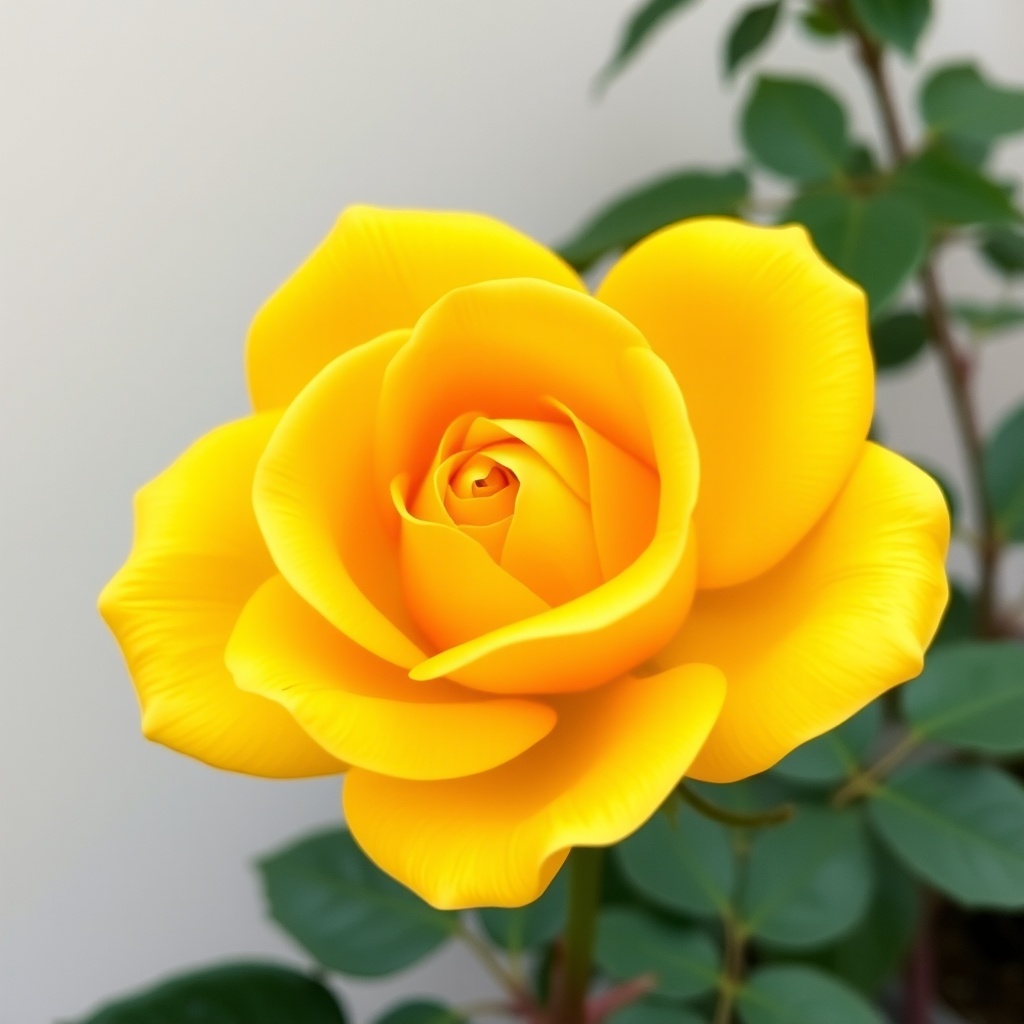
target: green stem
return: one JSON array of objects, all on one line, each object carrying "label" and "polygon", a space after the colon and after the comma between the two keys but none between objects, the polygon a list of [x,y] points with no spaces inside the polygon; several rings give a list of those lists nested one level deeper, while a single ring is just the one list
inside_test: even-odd
[{"label": "green stem", "polygon": [[684,783],[680,783],[677,790],[682,799],[703,816],[727,825],[741,827],[762,827],[782,824],[792,819],[795,813],[795,808],[790,802],[761,812],[745,813],[731,811],[707,800]]},{"label": "green stem", "polygon": [[713,1020],[713,1024],[730,1024],[736,995],[742,984],[745,962],[745,948],[746,936],[733,915],[729,912],[724,919],[724,945],[723,968]]},{"label": "green stem", "polygon": [[584,1024],[586,999],[591,974],[604,852],[601,848],[578,847],[570,854],[568,910],[564,938],[564,959],[559,1012],[556,1017],[558,1024]]},{"label": "green stem", "polygon": [[915,733],[909,732],[898,743],[872,765],[852,776],[834,795],[831,801],[834,807],[842,807],[872,791],[882,779],[919,745],[920,739]]}]

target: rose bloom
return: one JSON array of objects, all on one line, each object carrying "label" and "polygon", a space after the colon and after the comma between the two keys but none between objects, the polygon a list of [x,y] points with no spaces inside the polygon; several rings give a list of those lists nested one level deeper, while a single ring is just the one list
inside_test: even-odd
[{"label": "rose bloom", "polygon": [[247,372],[254,413],[205,435],[137,495],[134,549],[101,597],[101,610],[122,647],[140,699],[146,736],[217,767],[263,776],[297,777],[346,772],[343,807],[354,838],[379,866],[438,907],[524,904],[542,893],[574,845],[611,845],[641,826],[684,776],[721,783],[756,774],[918,671],[947,599],[948,514],[936,483],[901,457],[866,440],[874,402],[865,295],[818,257],[802,227],[763,228],[711,217],[682,222],[644,239],[614,265],[593,296],[557,254],[483,215],[348,209],[324,242],[258,313],[248,337]]}]

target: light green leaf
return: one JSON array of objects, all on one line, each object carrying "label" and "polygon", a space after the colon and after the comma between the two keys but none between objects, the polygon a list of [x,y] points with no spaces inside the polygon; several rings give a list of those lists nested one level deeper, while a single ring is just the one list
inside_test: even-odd
[{"label": "light green leaf", "polygon": [[921,909],[921,887],[894,857],[876,844],[872,851],[875,865],[876,890],[867,913],[858,925],[837,944],[814,957],[815,964],[835,974],[867,995],[874,996],[898,972],[916,933]]},{"label": "light green leaf", "polygon": [[333,995],[319,982],[293,969],[272,964],[254,962],[225,965],[177,976],[145,991],[110,1004],[84,1019],[80,1024],[241,1024],[343,1024],[346,1019]]},{"label": "light green leaf", "polygon": [[871,340],[876,366],[880,370],[887,370],[906,365],[917,357],[923,350],[928,342],[929,332],[927,322],[919,313],[908,311],[903,311],[886,314],[871,322]]},{"label": "light green leaf", "polygon": [[532,903],[520,908],[509,909],[499,908],[485,908],[478,911],[481,922],[487,934],[495,944],[511,951],[521,951],[545,944],[556,936],[565,920],[567,892],[566,872],[560,872],[540,897]]},{"label": "light green leaf", "polygon": [[932,148],[919,155],[898,171],[893,180],[893,193],[914,202],[931,221],[941,225],[1012,222],[1020,219],[1007,189],[990,180],[977,170],[940,148]]},{"label": "light green leaf", "polygon": [[728,829],[684,806],[680,808],[675,822],[664,814],[656,814],[640,830],[615,847],[615,856],[631,886],[658,906],[699,916],[716,917],[730,902],[735,883],[735,863]]},{"label": "light green leaf", "polygon": [[989,305],[979,303],[959,302],[953,304],[951,308],[954,315],[979,334],[989,334],[1021,326],[1024,322],[1024,306],[1016,304],[1004,303]]},{"label": "light green leaf", "polygon": [[864,762],[876,739],[882,723],[882,711],[879,703],[875,701],[842,725],[799,747],[772,768],[773,773],[794,781],[819,785],[831,785],[850,777]]},{"label": "light green leaf", "polygon": [[992,755],[1006,755],[1024,752],[1024,647],[1014,643],[975,642],[951,645],[929,654],[923,673],[899,690],[902,708],[915,733],[925,738]]},{"label": "light green leaf", "polygon": [[841,982],[819,970],[801,965],[772,965],[755,969],[738,995],[737,1010],[743,1024],[849,1024],[883,1024],[883,1017],[862,996]]},{"label": "light green leaf", "polygon": [[982,253],[993,267],[1006,276],[1024,274],[1024,233],[1007,228],[993,228],[988,231],[982,246]]},{"label": "light green leaf", "polygon": [[686,218],[702,215],[735,214],[749,192],[749,179],[740,170],[720,171],[688,171],[673,173],[633,189],[601,210],[572,238],[559,248],[561,255],[578,270],[584,270],[607,253],[618,252],[658,229]]},{"label": "light green leaf", "polygon": [[860,818],[856,813],[802,805],[794,819],[785,825],[764,829],[755,834],[749,853],[747,879],[741,895],[740,908],[743,921],[755,936],[774,945],[799,948],[824,944],[851,930],[866,912],[873,886],[870,855]]},{"label": "light green leaf", "polygon": [[600,77],[600,83],[606,83],[618,74],[630,61],[644,44],[674,15],[682,12],[694,0],[644,0],[629,18],[622,33],[618,46],[612,58]]},{"label": "light green leaf", "polygon": [[596,963],[615,981],[626,981],[651,972],[656,978],[655,994],[681,999],[692,999],[712,990],[716,984],[720,957],[715,945],[707,934],[697,929],[671,925],[659,921],[639,911],[622,908],[610,908],[600,913],[595,953]]},{"label": "light green leaf", "polygon": [[967,63],[946,66],[933,73],[924,84],[920,98],[922,117],[934,132],[986,141],[1005,135],[1024,131],[1024,89],[1005,88],[986,81],[974,65]]},{"label": "light green leaf", "polygon": [[729,32],[726,43],[725,62],[727,75],[732,75],[743,61],[752,56],[767,43],[778,21],[782,5],[780,0],[774,1],[749,8],[740,15]]},{"label": "light green leaf", "polygon": [[1024,789],[1016,779],[993,766],[932,763],[905,768],[872,793],[868,801],[869,815],[880,836],[903,862],[935,887],[966,906],[1017,909],[1024,907]]},{"label": "light green leaf", "polygon": [[839,270],[862,286],[868,296],[873,316],[882,310],[900,291],[921,265],[926,253],[928,237],[927,223],[915,206],[903,199],[887,195],[864,197],[841,194],[822,194],[801,196],[787,210],[785,219],[799,221],[807,227],[823,256]]},{"label": "light green leaf", "polygon": [[984,473],[990,499],[996,518],[1000,534],[1007,540],[1018,542],[1024,541],[1024,405],[1021,405],[1001,422],[987,443],[984,456]]},{"label": "light green leaf", "polygon": [[429,1000],[412,1000],[393,1007],[378,1018],[375,1024],[468,1024],[466,1017],[450,1008]]},{"label": "light green leaf", "polygon": [[616,1012],[607,1018],[608,1024],[705,1024],[704,1019],[689,1010],[669,1003],[661,1003],[650,1000],[643,1000],[632,1004]]},{"label": "light green leaf", "polygon": [[813,181],[842,176],[848,156],[847,120],[845,111],[837,99],[815,83],[799,79],[768,77],[759,78],[742,114],[742,133],[745,145],[755,159],[769,169],[781,175],[803,181]]},{"label": "light green leaf", "polygon": [[435,910],[377,868],[358,847],[346,829],[317,833],[258,862],[272,917],[323,965],[348,975],[375,976],[395,972],[419,960],[449,938],[457,928],[457,915]]},{"label": "light green leaf", "polygon": [[877,41],[894,46],[908,56],[912,56],[917,43],[931,16],[931,0],[853,0],[853,9],[862,24]]}]

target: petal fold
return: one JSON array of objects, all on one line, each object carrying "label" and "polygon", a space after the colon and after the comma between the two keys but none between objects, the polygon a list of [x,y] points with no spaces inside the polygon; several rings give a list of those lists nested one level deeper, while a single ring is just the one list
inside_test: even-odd
[{"label": "petal fold", "polygon": [[766,228],[720,218],[698,218],[659,231],[625,254],[602,282],[596,296],[628,317],[671,367],[683,391],[701,456],[701,494],[694,520],[700,539],[698,586],[728,587],[752,578],[776,564],[806,534],[836,496],[859,456],[872,416],[873,382],[865,299],[861,290],[824,263],[802,227]]},{"label": "petal fold", "polygon": [[410,782],[356,769],[348,774],[344,792],[345,813],[355,839],[376,863],[436,907],[452,909],[482,906],[521,906],[538,897],[563,863],[571,846],[609,846],[634,831],[658,808],[684,774],[716,718],[726,686],[717,669],[690,664],[644,678],[624,678],[583,694],[555,699],[559,722],[552,734],[518,758],[489,772],[442,782]]},{"label": "petal fold", "polygon": [[426,685],[412,682],[404,671],[373,655],[338,632],[298,596],[280,575],[268,580],[247,603],[228,644],[226,661],[240,687],[280,703],[322,747],[350,765],[406,779],[444,779],[486,771],[515,757],[549,734],[558,716],[551,707],[538,701],[484,698],[478,693],[444,681]]},{"label": "petal fold", "polygon": [[555,253],[503,223],[479,214],[380,209],[356,205],[345,210],[326,239],[259,311],[249,331],[247,361],[250,394],[256,410],[285,407],[319,371],[339,355],[388,331],[412,327],[427,308],[453,288],[488,280],[515,277],[536,277],[570,289],[585,290],[578,276]]},{"label": "petal fold", "polygon": [[737,588],[700,592],[680,633],[654,661],[661,666],[702,660],[719,666],[729,681],[724,709],[690,773],[707,781],[728,782],[765,770],[802,743],[838,725],[889,688],[918,674],[949,595],[944,568],[950,528],[945,502],[934,480],[900,456],[869,442],[839,498],[805,540],[771,572]]},{"label": "petal fold", "polygon": [[336,773],[345,767],[313,741],[277,703],[238,689],[224,664],[225,647],[244,604],[275,570],[259,533],[250,500],[256,463],[280,417],[271,412],[227,424],[201,438],[168,469],[140,491],[136,498],[136,533],[131,555],[100,596],[100,611],[120,643],[138,694],[146,737],[220,768],[270,777],[298,777]]}]

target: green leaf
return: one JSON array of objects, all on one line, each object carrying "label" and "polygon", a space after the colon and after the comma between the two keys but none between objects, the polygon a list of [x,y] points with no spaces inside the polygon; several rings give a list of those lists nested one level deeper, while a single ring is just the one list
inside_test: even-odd
[{"label": "green leaf", "polygon": [[921,737],[992,755],[1010,755],[1024,752],[1024,647],[1014,643],[975,642],[952,645],[929,654],[923,673],[900,689],[900,698],[903,711],[914,730]]},{"label": "green leaf", "polygon": [[846,722],[827,733],[798,747],[772,769],[773,773],[794,781],[818,785],[831,785],[850,777],[864,762],[878,735],[882,722],[882,710],[879,702],[874,702]]},{"label": "green leaf", "polygon": [[608,1024],[705,1024],[703,1018],[688,1010],[669,1003],[661,1003],[650,1000],[644,1000],[631,1004],[616,1012],[607,1018]]},{"label": "green leaf", "polygon": [[869,995],[874,996],[899,970],[916,933],[921,907],[921,890],[919,885],[899,862],[876,844],[872,852],[875,863],[876,890],[866,915],[856,927],[838,943],[815,957],[814,962]]},{"label": "green leaf", "polygon": [[608,253],[622,250],[654,231],[688,217],[719,214],[735,214],[749,192],[749,179],[740,171],[683,171],[659,178],[630,191],[601,210],[571,239],[560,248],[561,255],[578,270],[583,270]]},{"label": "green leaf", "polygon": [[174,977],[143,992],[109,1004],[84,1020],[80,1024],[232,1024],[343,1024],[346,1019],[333,995],[319,982],[293,969],[272,964],[254,962],[224,965]]},{"label": "green leaf", "polygon": [[626,981],[652,972],[657,980],[654,994],[681,999],[691,999],[711,991],[716,986],[719,958],[716,946],[708,935],[697,929],[665,924],[639,911],[622,908],[611,908],[600,913],[595,953],[596,963],[615,981]]},{"label": "green leaf", "polygon": [[1002,421],[987,443],[984,455],[984,471],[988,492],[1000,533],[1006,540],[1018,542],[1024,541],[1024,404]]},{"label": "green leaf", "polygon": [[933,73],[924,84],[920,97],[920,108],[925,121],[934,132],[985,141],[1024,130],[1024,89],[1003,88],[985,80],[974,64],[964,63],[946,66]]},{"label": "green leaf", "polygon": [[606,84],[625,67],[638,51],[667,20],[691,4],[694,0],[646,0],[634,12],[627,22],[621,36],[617,49],[605,70],[601,73],[599,81]]},{"label": "green leaf", "polygon": [[897,171],[892,184],[893,193],[914,202],[931,221],[941,225],[998,223],[1019,220],[1020,216],[1015,209],[1009,192],[945,150],[931,147]]},{"label": "green leaf", "polygon": [[1006,276],[1024,274],[1024,233],[1007,228],[994,228],[989,230],[982,245],[982,252],[992,266]]},{"label": "green leaf", "polygon": [[728,829],[685,806],[679,809],[677,821],[673,822],[664,814],[656,814],[639,830],[615,848],[615,856],[627,879],[634,889],[660,907],[697,916],[716,917],[730,902],[735,884],[735,863]]},{"label": "green leaf", "polygon": [[727,37],[725,63],[727,75],[732,75],[743,61],[752,56],[767,43],[777,23],[781,9],[781,0],[750,7],[736,20]]},{"label": "green leaf", "polygon": [[883,1024],[883,1018],[862,996],[839,981],[816,969],[800,965],[772,965],[755,969],[737,996],[737,1010],[743,1024],[852,1024]]},{"label": "green leaf", "polygon": [[485,908],[477,911],[484,929],[495,944],[509,951],[521,951],[545,944],[556,936],[565,920],[567,892],[566,872],[560,872],[540,897],[532,903],[520,908],[509,909],[499,908]]},{"label": "green leaf", "polygon": [[908,56],[912,56],[917,43],[931,16],[931,0],[853,0],[853,9],[862,24],[877,41],[893,46]]},{"label": "green leaf", "polygon": [[969,639],[977,635],[977,609],[975,599],[956,582],[950,580],[950,599],[945,611],[937,634],[933,643],[933,648]]},{"label": "green leaf", "polygon": [[457,916],[433,909],[377,868],[360,850],[347,830],[332,830],[312,835],[258,862],[272,917],[323,965],[348,975],[375,976],[395,972],[419,960],[449,938],[457,928]]},{"label": "green leaf", "polygon": [[821,4],[816,4],[800,14],[800,20],[805,29],[813,36],[822,41],[835,41],[842,37],[845,31],[842,23],[832,9]]},{"label": "green leaf", "polygon": [[412,1000],[400,1004],[390,1009],[377,1019],[376,1024],[467,1024],[467,1018],[458,1012],[450,1008],[429,1000]]},{"label": "green leaf", "polygon": [[868,296],[873,316],[894,298],[917,270],[925,257],[928,239],[927,223],[913,204],[896,196],[882,195],[867,198],[842,194],[821,194],[800,196],[787,210],[785,219],[799,221],[807,227],[823,256],[839,270],[862,286]]},{"label": "green leaf", "polygon": [[797,948],[821,945],[852,929],[867,910],[873,883],[869,850],[858,814],[811,806],[801,806],[794,820],[784,825],[766,829],[756,833],[749,852],[747,883],[741,895],[741,917],[754,935],[775,945]]},{"label": "green leaf", "polygon": [[931,763],[904,768],[871,794],[867,808],[876,830],[899,858],[933,886],[966,906],[1014,909],[1024,907],[1024,789],[1015,778],[990,765]]},{"label": "green leaf", "polygon": [[742,133],[745,145],[755,159],[769,169],[783,176],[808,181],[842,176],[849,150],[846,113],[837,99],[815,83],[799,79],[769,77],[759,77],[742,115]]},{"label": "green leaf", "polygon": [[876,366],[880,370],[890,370],[907,364],[917,357],[923,350],[928,342],[929,332],[927,322],[919,313],[908,311],[902,311],[883,315],[871,323],[871,340]]},{"label": "green leaf", "polygon": [[989,334],[1024,325],[1024,306],[1016,304],[1004,303],[989,305],[978,303],[959,302],[952,305],[951,309],[954,315],[979,334]]}]

